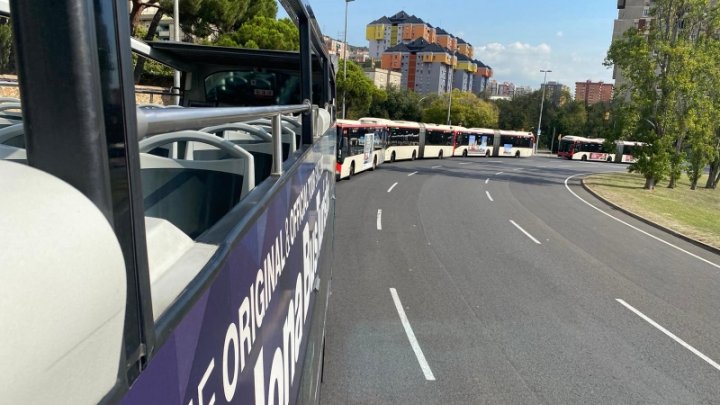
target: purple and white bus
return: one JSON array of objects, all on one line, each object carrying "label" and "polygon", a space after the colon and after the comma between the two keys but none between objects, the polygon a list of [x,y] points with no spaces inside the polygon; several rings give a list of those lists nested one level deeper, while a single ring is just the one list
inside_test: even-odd
[{"label": "purple and white bus", "polygon": [[[0,1],[0,18],[13,26],[20,101],[12,141],[0,146],[11,153],[0,155],[0,349],[3,403],[236,404],[318,403],[332,259],[336,146],[334,72],[317,24],[305,1],[280,1],[300,31],[300,52],[235,49],[166,42],[144,43],[130,39],[128,1],[59,0],[54,2]],[[178,108],[136,107],[131,51],[181,72]]]}]

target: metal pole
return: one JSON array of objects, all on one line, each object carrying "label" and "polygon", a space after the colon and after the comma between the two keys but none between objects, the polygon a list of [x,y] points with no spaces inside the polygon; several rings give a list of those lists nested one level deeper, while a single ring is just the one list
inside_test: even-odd
[{"label": "metal pole", "polygon": [[[174,26],[174,39],[176,42],[180,42],[180,32],[179,9],[179,0],[174,0],[173,20]],[[174,73],[173,88],[174,86],[173,92],[175,95],[173,98],[173,104],[177,105],[181,104],[180,103],[181,72],[176,70]]]},{"label": "metal pole", "polygon": [[451,125],[451,120],[450,116],[451,114],[452,96],[452,89],[449,93],[448,111],[447,114],[447,125]]},{"label": "metal pole", "polygon": [[544,105],[545,94],[547,73],[552,72],[551,70],[541,70],[540,72],[544,73],[544,79],[542,89],[542,96],[541,101],[539,118],[538,122],[536,140],[534,147],[534,153],[537,154],[537,150],[541,133],[541,129],[542,117]]},{"label": "metal pole", "polygon": [[281,117],[278,113],[277,115],[273,116],[271,121],[272,125],[272,146],[273,150],[272,175],[275,176],[281,176],[283,172],[283,159],[281,134],[282,128],[282,122]]},{"label": "metal pole", "polygon": [[347,37],[348,15],[348,4],[350,0],[346,0],[345,15],[344,43],[343,52],[343,71],[344,87],[343,91],[342,112],[342,118],[345,119],[346,117],[346,88],[347,84],[346,80],[347,76]]}]

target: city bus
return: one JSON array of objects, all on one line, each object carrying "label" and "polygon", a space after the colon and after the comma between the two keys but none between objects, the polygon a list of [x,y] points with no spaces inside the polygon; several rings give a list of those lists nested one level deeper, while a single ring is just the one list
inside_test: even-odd
[{"label": "city bus", "polygon": [[420,152],[421,158],[435,158],[442,159],[445,157],[452,157],[455,153],[457,137],[464,128],[456,126],[441,125],[433,124],[423,124],[425,130],[424,132],[425,136],[421,139]]},{"label": "city bus", "polygon": [[616,152],[613,161],[617,163],[635,163],[637,160],[638,149],[645,145],[643,142],[629,141],[619,140],[615,142],[616,148]]},{"label": "city bus", "polygon": [[504,130],[500,130],[496,133],[492,156],[500,156],[520,158],[521,157],[529,157],[533,155],[534,136],[531,132]]},{"label": "city bus", "polygon": [[494,146],[496,130],[484,128],[471,128],[464,131],[462,131],[458,137],[457,147],[455,152],[455,156],[478,156],[487,157],[491,156],[496,148]]},{"label": "city bus", "polygon": [[[0,160],[0,265],[1,320],[0,347],[2,394],[5,403],[242,404],[318,403],[332,262],[336,144],[334,72],[313,14],[304,1],[280,1],[300,30],[300,52],[218,48],[181,43],[144,43],[130,39],[128,1],[59,0],[48,2],[0,0],[0,15],[11,20],[17,49],[16,59],[21,105],[22,135],[2,147],[26,153],[26,159]],[[131,50],[181,72],[180,108],[136,108]],[[262,132],[241,126],[210,133],[210,127],[268,119],[270,126]],[[229,78],[262,72],[267,82],[234,83]],[[284,154],[287,129],[298,130],[299,141]],[[225,87],[216,86],[225,76]]]},{"label": "city bus", "polygon": [[574,160],[611,162],[615,159],[615,155],[607,152],[604,145],[605,140],[601,138],[587,138],[576,136],[572,136],[568,135],[561,138],[558,149],[558,157]]},{"label": "city bus", "polygon": [[394,162],[397,160],[414,160],[420,156],[420,149],[421,137],[424,137],[423,125],[415,122],[403,121],[397,121],[375,118],[361,118],[359,121],[363,123],[381,123],[387,126],[388,131],[387,144],[385,151],[385,162]]},{"label": "city bus", "polygon": [[383,123],[365,123],[355,120],[337,120],[337,145],[336,178],[338,180],[349,178],[358,173],[368,170],[374,170],[385,161],[385,149],[388,133],[387,125]]}]

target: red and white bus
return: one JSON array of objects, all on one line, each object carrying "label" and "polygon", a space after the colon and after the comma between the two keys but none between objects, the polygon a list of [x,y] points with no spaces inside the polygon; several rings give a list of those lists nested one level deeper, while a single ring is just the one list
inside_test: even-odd
[{"label": "red and white bus", "polygon": [[620,140],[616,142],[616,153],[614,156],[614,161],[618,163],[633,163],[637,161],[637,153],[639,148],[646,144],[641,142],[631,141],[626,141]]},{"label": "red and white bus", "polygon": [[373,170],[385,161],[385,149],[388,131],[386,123],[364,123],[354,120],[337,120],[337,148],[336,179],[350,178],[357,173],[368,170]]},{"label": "red and white bus", "polygon": [[461,130],[456,142],[455,156],[489,156],[493,155],[495,135],[496,130],[484,128],[469,128],[471,129]]},{"label": "red and white bus", "polygon": [[358,121],[362,123],[374,123],[387,125],[388,133],[387,142],[385,150],[385,162],[394,162],[397,160],[414,160],[420,156],[421,133],[424,133],[424,125],[416,122],[402,121],[395,121],[379,118],[362,118]]},{"label": "red and white bus", "polygon": [[615,155],[607,152],[604,145],[605,140],[601,138],[587,138],[576,136],[572,136],[568,135],[563,137],[560,141],[558,152],[558,157],[561,157],[572,160],[591,161],[598,161],[611,162],[615,159]]},{"label": "red and white bus", "polygon": [[465,128],[457,126],[440,125],[432,124],[424,124],[425,132],[424,142],[421,142],[421,157],[426,158],[436,158],[441,159],[453,156],[455,152],[457,137]]}]

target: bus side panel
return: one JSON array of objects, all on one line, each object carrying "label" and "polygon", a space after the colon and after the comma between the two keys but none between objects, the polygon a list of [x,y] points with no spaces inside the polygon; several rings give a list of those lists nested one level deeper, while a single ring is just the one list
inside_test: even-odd
[{"label": "bus side panel", "polygon": [[[123,404],[175,403],[179,404],[226,403],[258,404],[296,402],[309,339],[311,335],[310,325],[319,321],[324,326],[324,320],[311,319],[316,300],[326,301],[327,297],[318,296],[316,290],[329,291],[321,284],[329,282],[332,263],[321,249],[326,238],[333,238],[335,151],[335,136],[325,136],[313,146],[289,172],[285,183],[277,190],[255,222],[227,248],[225,259],[215,280],[156,353],[153,359],[123,399]],[[311,354],[321,355],[317,342],[313,342]],[[317,364],[318,359],[308,359]]]}]

